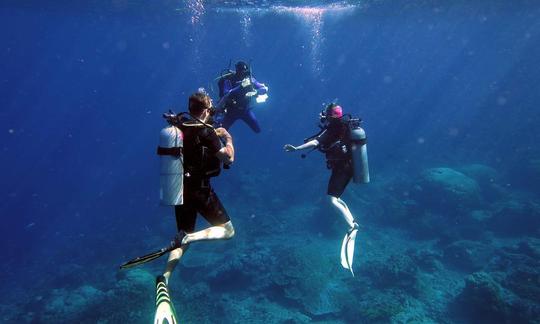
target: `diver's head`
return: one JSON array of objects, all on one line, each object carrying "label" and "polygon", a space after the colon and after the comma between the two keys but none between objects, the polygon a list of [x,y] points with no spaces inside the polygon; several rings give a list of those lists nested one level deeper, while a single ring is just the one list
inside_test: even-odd
[{"label": "diver's head", "polygon": [[191,114],[196,117],[204,121],[210,116],[210,111],[212,107],[212,100],[206,92],[200,90],[190,95],[188,103],[188,109]]},{"label": "diver's head", "polygon": [[335,103],[332,103],[327,106],[325,110],[325,114],[326,118],[330,121],[340,119],[343,117],[343,112],[342,107]]},{"label": "diver's head", "polygon": [[246,78],[249,74],[249,68],[248,64],[242,61],[238,61],[235,65],[235,71],[237,76],[241,79],[242,79]]},{"label": "diver's head", "polygon": [[332,103],[328,105],[327,104],[326,108],[322,110],[319,116],[320,118],[321,127],[326,127],[338,121],[340,121],[343,116],[343,112],[342,107],[336,104],[336,103]]}]

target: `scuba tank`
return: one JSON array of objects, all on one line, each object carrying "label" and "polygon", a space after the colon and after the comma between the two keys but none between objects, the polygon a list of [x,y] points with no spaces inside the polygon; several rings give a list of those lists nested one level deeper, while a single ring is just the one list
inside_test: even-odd
[{"label": "scuba tank", "polygon": [[369,174],[368,162],[367,149],[367,138],[364,129],[360,127],[360,119],[351,119],[348,121],[349,127],[349,136],[351,144],[351,148],[353,168],[353,183],[369,183],[370,179]]},{"label": "scuba tank", "polygon": [[[160,204],[170,206],[183,204],[183,157],[182,153],[183,145],[183,134],[180,129],[169,122],[169,125],[161,130],[159,145],[157,149],[157,153],[160,157]],[[163,116],[169,121],[165,115]]]}]

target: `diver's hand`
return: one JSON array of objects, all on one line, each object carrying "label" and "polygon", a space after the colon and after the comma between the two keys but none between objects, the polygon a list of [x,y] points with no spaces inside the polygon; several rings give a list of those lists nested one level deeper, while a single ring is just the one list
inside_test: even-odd
[{"label": "diver's hand", "polygon": [[290,144],[286,144],[285,146],[284,144],[284,150],[287,152],[292,152],[297,150],[298,149],[294,146]]},{"label": "diver's hand", "polygon": [[245,95],[247,97],[251,97],[257,94],[257,91],[254,90],[254,91],[247,92]]},{"label": "diver's hand", "polygon": [[249,86],[250,84],[251,86],[251,81],[249,77],[245,78],[244,78],[241,83],[241,86],[244,88]]}]

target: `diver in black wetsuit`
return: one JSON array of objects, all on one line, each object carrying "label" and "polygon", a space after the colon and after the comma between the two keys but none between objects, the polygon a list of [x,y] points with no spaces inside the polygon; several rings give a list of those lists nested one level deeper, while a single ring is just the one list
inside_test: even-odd
[{"label": "diver in black wetsuit", "polygon": [[[231,135],[223,128],[215,129],[208,124],[211,117],[211,111],[212,103],[210,98],[205,92],[197,92],[189,97],[189,112],[195,119],[179,119],[178,126],[182,131],[184,136],[184,145],[183,149],[184,161],[184,201],[182,205],[175,206],[175,211],[178,233],[174,243],[176,248],[170,252],[166,268],[163,275],[167,283],[171,273],[184,253],[192,242],[206,240],[228,239],[234,236],[234,228],[226,211],[210,184],[210,178],[219,175],[221,163],[228,165],[234,161],[234,149]],[[197,214],[198,212],[213,226],[194,233]]]},{"label": "diver in black wetsuit", "polygon": [[[325,125],[319,134],[306,141],[306,143],[296,147],[290,144],[284,146],[285,151],[289,152],[307,149],[318,149],[326,155],[327,163],[327,167],[332,170],[328,186],[327,193],[332,206],[343,216],[349,226],[349,230],[344,238],[341,251],[341,263],[344,268],[349,269],[352,273],[352,266],[354,251],[354,244],[357,232],[358,225],[345,202],[340,198],[348,184],[355,174],[355,167],[357,170],[359,180],[354,182],[369,182],[369,175],[367,169],[367,151],[365,151],[365,134],[359,126],[352,126],[351,121],[357,121],[350,118],[346,118],[343,114],[342,107],[334,103],[326,107],[325,111],[321,114],[324,120]],[[359,133],[363,139],[357,140],[352,133]],[[353,154],[357,157],[358,163],[353,160]],[[351,127],[355,127],[352,132]]]}]

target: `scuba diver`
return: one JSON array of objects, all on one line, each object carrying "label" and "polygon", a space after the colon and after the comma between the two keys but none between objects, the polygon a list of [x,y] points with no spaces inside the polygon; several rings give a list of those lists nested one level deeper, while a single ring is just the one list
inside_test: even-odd
[{"label": "scuba diver", "polygon": [[[156,311],[154,323],[177,323],[175,312],[168,293],[168,282],[172,272],[181,258],[186,252],[191,243],[199,241],[229,239],[233,237],[235,233],[232,223],[224,207],[210,184],[210,178],[218,176],[221,170],[221,165],[231,165],[234,160],[234,149],[232,137],[224,128],[211,127],[214,111],[211,100],[207,93],[200,90],[189,97],[189,113],[175,114],[171,112],[163,115],[169,125],[161,130],[160,141],[157,152],[161,159],[160,186],[160,199],[162,205],[174,206],[178,234],[169,245],[157,251],[124,263],[120,268],[129,268],[155,259],[170,251],[169,256],[164,273],[156,278]],[[197,213],[201,214],[211,226],[205,229],[195,232]]]},{"label": "scuba diver", "polygon": [[[178,232],[174,241],[176,249],[171,251],[165,271],[163,275],[167,281],[179,260],[188,248],[190,243],[203,240],[229,239],[234,236],[234,228],[225,208],[212,188],[210,182],[210,178],[218,176],[220,172],[221,164],[230,165],[234,160],[234,149],[232,136],[223,128],[214,129],[210,124],[213,111],[211,98],[205,92],[197,92],[189,97],[189,114],[194,118],[178,118],[178,124],[183,134],[184,177],[183,186],[183,204],[174,206]],[[213,226],[194,233],[197,214],[198,212]]]},{"label": "scuba diver", "polygon": [[[349,227],[341,245],[341,264],[343,268],[349,269],[354,277],[352,266],[353,262],[355,240],[357,233],[358,225],[346,203],[340,198],[351,179],[356,183],[369,183],[369,175],[367,155],[366,136],[364,131],[360,126],[360,119],[353,118],[349,115],[344,115],[342,107],[332,102],[320,114],[321,130],[318,134],[306,139],[304,144],[297,146],[286,144],[283,150],[290,152],[308,149],[313,150],[317,149],[326,154],[327,168],[332,169],[327,191],[330,202],[337,212],[342,215]],[[307,155],[303,154],[303,158]]]},{"label": "scuba diver", "polygon": [[251,104],[254,99],[258,103],[265,102],[268,97],[268,86],[258,82],[252,75],[250,66],[246,63],[242,61],[238,61],[235,65],[235,72],[229,70],[218,78],[219,96],[220,98],[216,107],[219,113],[224,115],[221,123],[223,128],[228,130],[236,120],[241,119],[256,133],[260,133],[261,130],[258,122],[252,110]]}]

